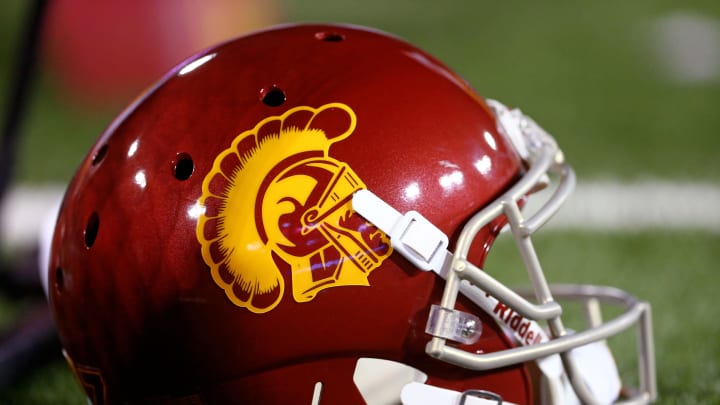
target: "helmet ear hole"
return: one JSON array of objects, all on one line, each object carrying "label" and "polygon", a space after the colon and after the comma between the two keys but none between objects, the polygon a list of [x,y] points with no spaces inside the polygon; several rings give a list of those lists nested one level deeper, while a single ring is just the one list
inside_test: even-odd
[{"label": "helmet ear hole", "polygon": [[55,286],[58,292],[62,292],[64,288],[64,271],[61,267],[57,267],[55,270]]},{"label": "helmet ear hole", "polygon": [[273,107],[277,107],[283,104],[286,100],[286,95],[284,91],[276,86],[273,85],[268,87],[264,88],[260,91],[260,98],[263,103],[268,106]]},{"label": "helmet ear hole", "polygon": [[335,32],[322,31],[315,34],[315,39],[327,42],[340,42],[344,41],[345,37],[345,36],[339,33]]},{"label": "helmet ear hole", "polygon": [[93,157],[91,162],[93,166],[95,166],[99,164],[104,158],[106,154],[108,149],[108,144],[103,144]]},{"label": "helmet ear hole", "polygon": [[84,233],[84,237],[85,245],[88,249],[92,247],[96,240],[99,229],[99,217],[97,212],[93,212],[88,219],[85,229]]},{"label": "helmet ear hole", "polygon": [[182,181],[187,180],[193,174],[194,170],[194,163],[190,155],[183,153],[179,153],[173,167],[173,174],[176,179]]}]

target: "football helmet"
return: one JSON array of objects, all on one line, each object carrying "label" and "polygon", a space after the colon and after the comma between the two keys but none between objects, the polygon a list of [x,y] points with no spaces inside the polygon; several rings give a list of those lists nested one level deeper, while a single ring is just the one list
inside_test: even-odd
[{"label": "football helmet", "polygon": [[[417,404],[652,401],[656,396],[650,306],[619,290],[594,286],[549,286],[531,243],[531,235],[551,217],[574,186],[574,175],[552,137],[520,111],[480,97],[463,79],[430,55],[400,39],[375,30],[343,25],[290,25],[268,29],[207,49],[181,63],[129,106],[98,139],[69,185],[57,221],[48,268],[50,302],[68,364],[93,403],[184,403]],[[531,282],[529,291],[512,290],[492,275],[499,269],[482,270],[486,254],[503,228],[514,236]],[[633,326],[638,332],[639,389],[622,388],[605,339]],[[589,313],[587,329],[572,332],[564,326],[559,298],[580,300]],[[549,197],[529,213],[522,213],[537,190],[551,185]],[[605,323],[597,310],[603,302],[622,306],[620,314]]]}]

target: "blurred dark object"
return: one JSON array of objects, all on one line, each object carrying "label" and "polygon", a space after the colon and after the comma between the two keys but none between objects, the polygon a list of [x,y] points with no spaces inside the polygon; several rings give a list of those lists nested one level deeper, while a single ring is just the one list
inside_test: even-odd
[{"label": "blurred dark object", "polygon": [[[50,312],[43,295],[39,277],[37,251],[33,250],[29,255],[11,255],[17,262],[3,263],[0,273],[0,291],[13,298],[33,298],[32,302],[21,316],[17,324],[0,338],[0,390],[7,388],[18,379],[23,377],[38,364],[59,354],[59,344]],[[7,97],[7,109],[4,119],[0,153],[0,200],[4,197],[12,180],[20,131],[28,107],[37,68],[37,61],[41,30],[47,7],[47,0],[36,0],[30,7],[27,23],[18,48]]]},{"label": "blurred dark object", "polygon": [[0,339],[0,391],[4,390],[20,379],[24,377],[39,365],[60,357],[61,350],[49,309],[44,300],[33,304],[24,311],[17,325]]},{"label": "blurred dark object", "polygon": [[25,30],[21,38],[21,42],[17,50],[16,63],[10,82],[7,107],[3,127],[0,154],[0,201],[4,196],[13,175],[14,164],[17,154],[17,146],[20,129],[26,111],[37,66],[37,60],[41,29],[45,15],[47,0],[36,0],[32,5]]},{"label": "blurred dark object", "polygon": [[45,297],[39,276],[38,261],[38,249],[34,248],[25,253],[16,255],[12,261],[4,263],[1,271],[0,269],[0,294],[12,299],[33,298],[41,298],[45,303]]}]

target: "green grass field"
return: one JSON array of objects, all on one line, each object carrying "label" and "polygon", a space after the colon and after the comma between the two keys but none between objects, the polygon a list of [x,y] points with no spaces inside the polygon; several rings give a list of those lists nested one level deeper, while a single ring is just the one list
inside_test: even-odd
[{"label": "green grass field", "polygon": [[[285,0],[282,21],[341,22],[368,25],[398,34],[443,60],[467,79],[481,94],[521,107],[555,136],[578,173],[580,183],[603,178],[625,182],[650,180],[699,181],[720,186],[720,76],[720,72],[709,78],[695,81],[672,78],[660,55],[668,50],[657,41],[660,22],[673,15],[701,16],[720,27],[720,2],[710,0],[681,3],[665,0],[584,2],[570,1],[423,1],[352,0],[318,1]],[[659,225],[656,229],[633,232],[558,231],[539,233],[537,248],[549,280],[553,282],[582,282],[618,286],[652,303],[660,404],[720,404],[720,306],[716,305],[720,258],[720,231],[668,230]],[[90,109],[68,102],[53,83],[51,72],[44,70],[23,133],[17,179],[23,183],[66,183],[93,141],[124,104],[118,101]],[[38,370],[6,392],[0,392],[0,404],[78,404],[84,401],[60,355],[56,361]],[[0,94],[6,94],[7,79],[26,1],[10,0],[0,5]],[[489,269],[517,269],[518,263],[508,243],[501,243],[491,252]],[[16,302],[0,298],[0,318],[12,319]],[[618,342],[621,363],[630,355],[627,343]],[[720,44],[710,43],[710,58]],[[508,280],[520,282],[514,273]]]}]

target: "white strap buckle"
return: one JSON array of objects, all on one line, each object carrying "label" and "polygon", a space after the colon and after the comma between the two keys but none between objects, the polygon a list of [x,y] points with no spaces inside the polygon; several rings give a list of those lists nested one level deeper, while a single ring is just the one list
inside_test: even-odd
[{"label": "white strap buckle", "polygon": [[352,202],[354,210],[389,236],[392,247],[417,267],[426,271],[434,270],[440,271],[446,258],[449,241],[447,236],[439,229],[419,213],[415,211],[410,211],[403,215],[367,189],[357,191],[354,195]]}]

